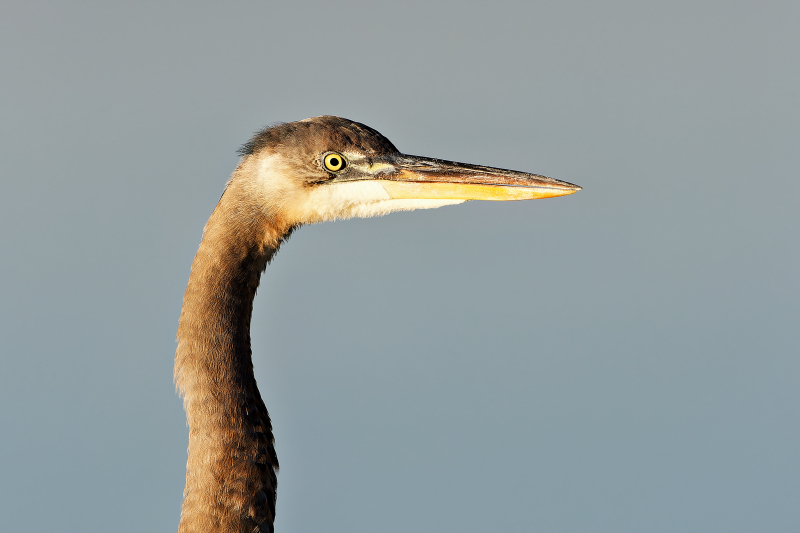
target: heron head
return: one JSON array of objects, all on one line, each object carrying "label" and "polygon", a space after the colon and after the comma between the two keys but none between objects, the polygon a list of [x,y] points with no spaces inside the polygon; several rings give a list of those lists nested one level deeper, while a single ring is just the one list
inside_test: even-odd
[{"label": "heron head", "polygon": [[312,223],[343,218],[376,216],[396,211],[431,208],[473,200],[517,200],[546,198],[571,194],[580,190],[579,186],[540,175],[403,154],[385,137],[375,130],[363,124],[335,116],[322,116],[266,128],[256,135],[239,151],[244,157],[240,167],[252,180],[251,186],[269,212],[279,214],[290,224]]}]

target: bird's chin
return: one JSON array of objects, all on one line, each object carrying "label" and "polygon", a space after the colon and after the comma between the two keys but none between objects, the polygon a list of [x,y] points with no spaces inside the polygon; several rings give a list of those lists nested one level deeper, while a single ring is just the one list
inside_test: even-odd
[{"label": "bird's chin", "polygon": [[299,223],[314,223],[353,218],[366,218],[385,215],[393,212],[435,208],[464,202],[464,199],[439,197],[415,197],[411,196],[393,197],[385,186],[388,182],[384,180],[361,180],[320,185],[312,190],[295,202],[284,203],[285,214]]}]

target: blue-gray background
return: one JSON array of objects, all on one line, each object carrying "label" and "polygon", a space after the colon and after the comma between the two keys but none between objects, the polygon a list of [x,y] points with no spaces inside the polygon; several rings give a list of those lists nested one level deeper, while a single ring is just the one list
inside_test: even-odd
[{"label": "blue-gray background", "polygon": [[0,204],[0,531],[129,532],[177,530],[188,434],[172,381],[174,337],[184,287],[203,226],[237,160],[235,149],[262,125],[323,114],[338,114],[374,126],[407,153],[537,172],[579,184],[585,189],[572,197],[520,203],[481,203],[303,228],[288,242],[263,278],[253,321],[254,360],[260,388],[273,417],[281,463],[277,526],[279,532],[531,531],[536,532],[788,532],[800,529],[800,342],[800,207],[800,3],[708,1],[511,2],[54,2],[5,1],[0,9]]}]

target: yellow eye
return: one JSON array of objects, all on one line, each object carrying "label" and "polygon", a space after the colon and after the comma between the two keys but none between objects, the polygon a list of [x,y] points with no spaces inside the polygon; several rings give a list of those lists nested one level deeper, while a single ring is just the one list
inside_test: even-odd
[{"label": "yellow eye", "polygon": [[330,153],[325,155],[323,160],[325,169],[332,172],[336,172],[341,170],[345,168],[346,162],[344,158],[341,154],[337,153]]}]

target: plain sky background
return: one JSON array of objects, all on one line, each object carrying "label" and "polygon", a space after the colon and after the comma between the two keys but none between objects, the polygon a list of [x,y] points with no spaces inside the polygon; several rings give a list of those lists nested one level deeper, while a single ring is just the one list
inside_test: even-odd
[{"label": "plain sky background", "polygon": [[0,531],[119,532],[176,531],[184,481],[188,429],[172,380],[174,340],[184,287],[202,229],[237,161],[236,149],[263,125],[324,114],[341,115],[377,128],[406,153],[529,171],[580,184],[584,190],[570,197],[528,202],[485,202],[303,228],[285,245],[262,279],[253,320],[254,365],[262,394],[273,418],[280,462],[277,532],[796,532],[800,527],[800,206],[800,1],[448,2],[47,2],[4,0],[0,16]]}]

